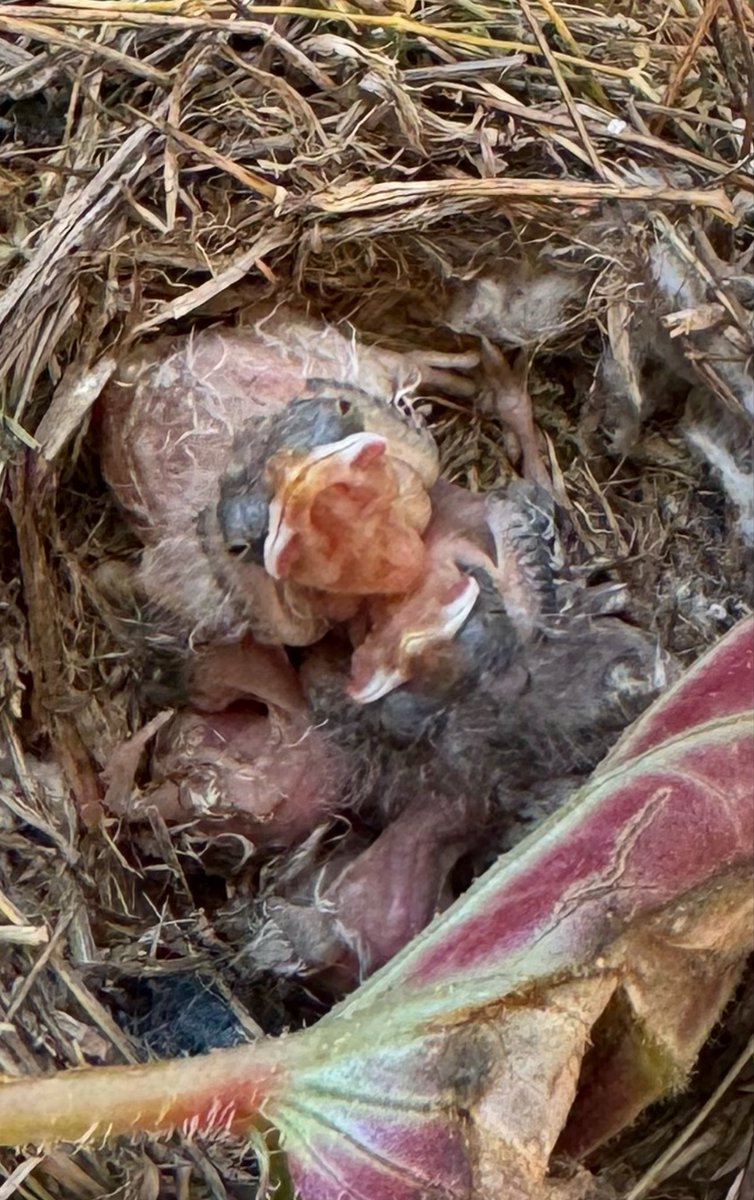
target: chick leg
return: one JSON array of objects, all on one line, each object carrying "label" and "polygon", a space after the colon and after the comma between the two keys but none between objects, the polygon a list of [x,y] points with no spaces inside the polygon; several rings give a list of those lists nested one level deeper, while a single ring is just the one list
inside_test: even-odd
[{"label": "chick leg", "polygon": [[487,409],[496,413],[516,436],[521,447],[523,474],[525,478],[540,485],[552,494],[554,485],[540,450],[538,432],[534,422],[531,399],[526,384],[522,359],[515,369],[511,367],[502,351],[485,337],[483,341],[482,366],[486,379],[483,401]]},{"label": "chick leg", "polygon": [[383,394],[387,397],[404,395],[411,396],[417,392],[439,394],[457,398],[471,398],[474,394],[477,386],[474,374],[479,365],[478,351],[401,350],[390,350],[383,347],[370,347],[359,352],[360,371],[358,383],[373,395]]},{"label": "chick leg", "polygon": [[470,398],[474,393],[476,385],[472,373],[479,364],[479,355],[474,351],[457,352],[417,351],[409,352],[406,358],[419,372],[421,386],[425,389],[437,391],[456,398]]}]

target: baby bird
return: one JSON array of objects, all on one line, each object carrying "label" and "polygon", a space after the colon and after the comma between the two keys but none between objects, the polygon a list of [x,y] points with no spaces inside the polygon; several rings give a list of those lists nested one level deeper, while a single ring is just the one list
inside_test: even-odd
[{"label": "baby bird", "polygon": [[360,703],[372,703],[427,668],[427,661],[455,653],[449,647],[474,610],[482,586],[495,595],[520,635],[527,638],[554,605],[552,570],[553,505],[549,494],[535,484],[519,483],[500,493],[473,493],[441,479],[431,491],[432,517],[424,538],[426,557],[421,581],[413,591],[396,599],[373,598],[369,606],[369,631],[353,653],[349,694]]},{"label": "baby bird", "polygon": [[172,628],[177,646],[231,645],[250,633],[260,642],[293,646],[311,645],[336,623],[353,618],[370,588],[401,589],[422,569],[421,534],[430,516],[426,491],[438,476],[437,451],[430,435],[408,405],[393,402],[408,390],[422,385],[465,396],[474,386],[467,376],[478,356],[415,351],[401,354],[359,344],[339,329],[282,307],[262,313],[254,326],[234,329],[215,328],[142,346],[128,357],[101,399],[98,411],[102,472],[145,545],[133,587],[164,628]]},{"label": "baby bird", "polygon": [[[430,661],[422,675],[373,704],[360,707],[343,696],[342,679],[348,661],[317,647],[310,655],[303,677],[314,711],[328,714],[321,730],[344,752],[350,753],[349,785],[361,832],[348,834],[338,852],[322,856],[317,839],[295,859],[299,870],[273,877],[262,905],[262,921],[248,952],[248,960],[282,973],[310,973],[325,987],[341,992],[384,963],[456,896],[466,880],[528,831],[532,821],[550,813],[587,777],[622,731],[664,687],[672,667],[662,658],[653,639],[616,617],[556,617],[527,640],[518,633],[494,586],[480,576],[479,600],[471,617],[440,661]],[[456,868],[465,860],[467,869],[458,877]],[[364,829],[377,829],[365,843]]]}]

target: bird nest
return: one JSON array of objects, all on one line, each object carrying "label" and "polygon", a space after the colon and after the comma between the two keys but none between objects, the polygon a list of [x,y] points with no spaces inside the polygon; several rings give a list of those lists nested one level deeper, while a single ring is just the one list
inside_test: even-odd
[{"label": "bird nest", "polygon": [[[567,521],[567,548],[589,578],[626,584],[635,620],[687,663],[751,607],[752,506],[754,137],[754,18],[745,0],[595,0],[583,5],[537,0],[401,4],[380,0],[311,8],[227,0],[66,0],[61,4],[4,3],[0,12],[0,384],[2,388],[0,552],[0,711],[3,721],[0,861],[2,1070],[10,1074],[191,1050],[191,1006],[212,991],[197,1018],[212,1044],[317,1018],[323,1004],[302,986],[258,980],[244,990],[229,967],[239,948],[217,931],[215,914],[238,893],[246,849],[168,828],[154,811],[148,829],[86,821],[102,799],[102,772],[115,748],[148,720],[134,662],[112,630],[102,566],[140,553],[101,478],[90,430],[93,407],[123,348],[135,341],[238,320],[263,300],[289,300],[382,346],[463,350],[490,339],[526,379],[544,455]],[[744,1051],[754,1029],[751,997],[742,996],[706,1053],[689,1091],[652,1112],[595,1163],[607,1194],[737,1198],[752,1190],[751,1069]],[[235,1150],[174,1141],[0,1158],[3,1197],[251,1197],[255,1164]],[[498,486],[521,465],[499,417],[466,401],[424,396],[446,476],[474,490]],[[183,1039],[158,1021],[165,985],[185,988]]]}]

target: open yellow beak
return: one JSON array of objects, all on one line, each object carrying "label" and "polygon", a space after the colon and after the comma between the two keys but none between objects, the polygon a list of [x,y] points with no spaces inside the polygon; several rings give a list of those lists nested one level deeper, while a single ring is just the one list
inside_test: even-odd
[{"label": "open yellow beak", "polygon": [[412,679],[415,661],[435,645],[446,644],[452,640],[470,616],[479,595],[479,586],[475,579],[458,571],[456,581],[449,585],[430,574],[416,591],[399,601],[390,602],[383,613],[376,612],[372,628],[363,643],[354,653],[348,694],[360,704],[370,704]]},{"label": "open yellow beak", "polygon": [[287,579],[307,587],[350,595],[398,595],[416,586],[424,571],[425,551],[421,536],[431,517],[430,499],[418,474],[404,462],[390,456],[386,437],[372,433],[358,433],[308,452],[284,450],[273,456],[267,464],[268,481],[272,495],[269,528],[263,552],[266,571],[275,579]]}]

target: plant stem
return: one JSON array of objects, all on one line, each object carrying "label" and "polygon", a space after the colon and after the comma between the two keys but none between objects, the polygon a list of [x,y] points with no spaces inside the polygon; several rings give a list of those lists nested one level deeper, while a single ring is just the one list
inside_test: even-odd
[{"label": "plant stem", "polygon": [[261,1111],[267,1099],[284,1085],[283,1063],[287,1038],[212,1053],[207,1056],[137,1066],[74,1070],[43,1080],[27,1078],[5,1081],[0,1089],[0,1137],[5,1144],[87,1140],[140,1131],[163,1133],[179,1129],[189,1134],[195,1131],[241,1133],[267,1126]]}]

